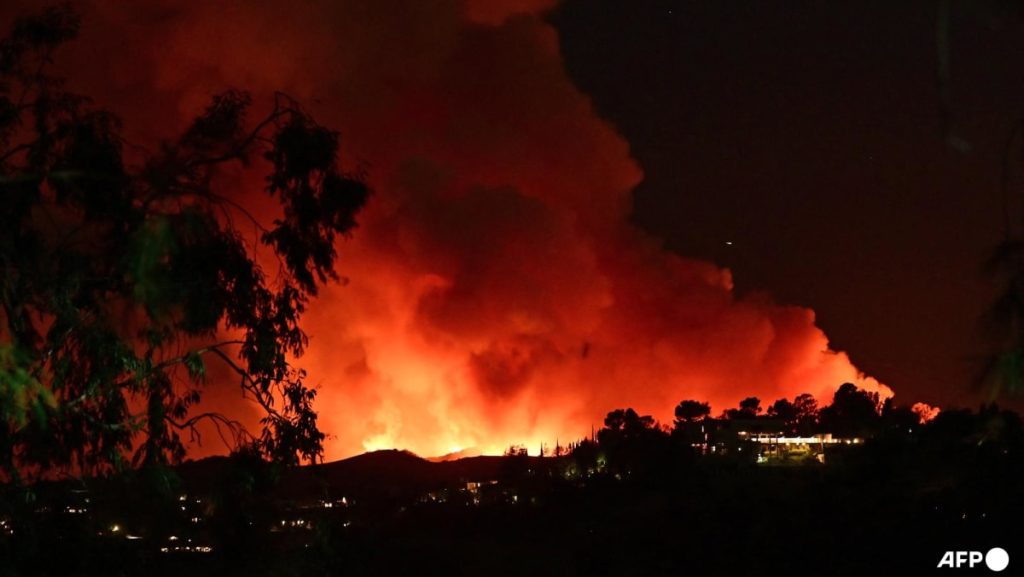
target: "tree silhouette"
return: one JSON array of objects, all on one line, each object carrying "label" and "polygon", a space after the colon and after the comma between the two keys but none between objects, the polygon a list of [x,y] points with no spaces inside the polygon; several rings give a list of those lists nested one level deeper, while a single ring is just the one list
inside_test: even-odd
[{"label": "tree silhouette", "polygon": [[692,400],[683,400],[675,407],[675,418],[672,436],[685,447],[689,447],[704,440],[706,419],[710,414],[711,409],[709,403]]},{"label": "tree silhouette", "polygon": [[[199,422],[211,421],[229,442],[286,463],[319,458],[323,440],[312,405],[316,392],[304,384],[305,373],[288,360],[301,356],[308,340],[299,323],[307,304],[323,283],[335,278],[335,238],[355,228],[355,216],[370,194],[360,175],[344,174],[337,163],[338,134],[317,124],[293,99],[277,94],[270,112],[253,124],[247,121],[252,99],[242,91],[220,93],[182,135],[154,152],[138,152],[137,166],[126,159],[117,117],[62,89],[61,81],[46,74],[54,50],[77,35],[78,16],[67,8],[54,8],[18,22],[0,45],[0,257],[0,465],[9,477],[65,466],[82,473],[122,468],[129,463],[159,465],[183,458],[184,434],[196,439]],[[221,363],[262,411],[262,431],[251,434],[225,414],[196,411],[211,362]],[[269,224],[260,223],[246,206],[253,191],[230,195],[214,184],[224,169],[256,165],[269,171],[263,196],[281,215]],[[266,256],[277,259],[276,275],[265,272]],[[242,234],[251,229],[261,231],[255,239]]]},{"label": "tree silhouette", "polygon": [[701,402],[694,400],[682,400],[676,407],[674,413],[676,419],[676,423],[685,422],[690,423],[699,420],[708,416],[711,410],[709,404],[705,402]]},{"label": "tree silhouette", "polygon": [[797,417],[797,410],[796,405],[784,398],[782,398],[775,401],[768,409],[766,413],[768,417],[781,420],[788,425],[794,423]]},{"label": "tree silhouette", "polygon": [[796,426],[796,433],[803,435],[809,435],[814,433],[817,428],[819,416],[819,412],[817,400],[810,393],[803,393],[794,398],[793,405],[796,412],[795,422]]},{"label": "tree silhouette", "polygon": [[604,421],[605,428],[599,431],[598,437],[600,441],[602,432],[608,438],[618,437],[629,440],[643,438],[651,431],[657,429],[655,419],[649,415],[641,416],[632,408],[618,409],[609,412]]},{"label": "tree silhouette", "polygon": [[905,434],[910,434],[921,424],[921,417],[911,407],[899,406],[895,405],[891,397],[883,403],[880,416],[881,426],[884,433],[888,434],[901,436]]},{"label": "tree silhouette", "polygon": [[871,393],[858,389],[853,383],[843,383],[834,394],[832,404],[820,410],[820,419],[822,428],[839,436],[865,435],[873,431],[879,425],[879,402],[877,393]]},{"label": "tree silhouette", "polygon": [[607,457],[608,468],[616,473],[643,478],[654,474],[672,461],[670,437],[658,424],[652,416],[640,415],[632,408],[614,410],[609,412],[604,422],[606,426],[597,432],[598,444]]},{"label": "tree silhouette", "polygon": [[755,419],[762,411],[759,398],[755,397],[749,397],[740,401],[738,409],[728,409],[724,412],[723,417],[729,419]]},{"label": "tree silhouette", "polygon": [[510,445],[505,451],[503,455],[507,457],[524,457],[528,455],[528,452],[526,447],[522,445]]}]

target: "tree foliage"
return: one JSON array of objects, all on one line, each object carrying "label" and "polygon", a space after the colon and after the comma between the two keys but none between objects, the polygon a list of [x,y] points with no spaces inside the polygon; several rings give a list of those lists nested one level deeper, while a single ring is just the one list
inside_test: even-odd
[{"label": "tree foliage", "polygon": [[879,412],[881,407],[878,394],[859,389],[853,383],[844,383],[834,392],[832,404],[822,409],[819,414],[822,427],[841,437],[856,436],[863,436],[877,428],[880,416]]},{"label": "tree foliage", "polygon": [[[125,146],[116,116],[67,91],[46,71],[56,49],[77,34],[77,14],[59,7],[19,21],[0,46],[0,316],[0,466],[10,476],[62,466],[81,473],[108,471],[133,463],[159,465],[183,458],[187,436],[194,438],[200,421],[211,421],[234,443],[288,464],[320,457],[323,440],[312,405],[317,391],[304,383],[305,373],[289,361],[302,355],[308,341],[299,321],[318,288],[335,277],[336,238],[352,230],[370,191],[359,174],[344,173],[338,163],[339,134],[320,125],[290,97],[277,94],[268,114],[251,123],[252,98],[242,91],[220,93],[182,135],[153,152]],[[262,430],[251,433],[223,414],[196,411],[213,362],[218,364],[262,410]],[[225,190],[217,177],[236,169],[267,169],[264,192]],[[266,225],[251,215],[253,198],[280,215]]]},{"label": "tree foliage", "polygon": [[676,423],[684,422],[688,423],[700,420],[706,417],[710,414],[711,410],[709,403],[692,400],[682,400],[675,408],[674,412]]},{"label": "tree foliage", "polygon": [[657,422],[649,415],[640,415],[632,408],[616,409],[608,413],[604,421],[605,426],[599,433],[599,439],[603,433],[610,437],[618,436],[625,440],[629,440],[641,438],[653,431],[657,430]]},{"label": "tree foliage", "polygon": [[740,401],[738,408],[727,409],[723,414],[723,418],[735,420],[740,419],[755,419],[763,411],[760,403],[760,399],[756,397],[747,397]]},{"label": "tree foliage", "polygon": [[797,414],[797,410],[795,405],[784,397],[775,401],[767,410],[766,415],[771,418],[780,420],[788,424],[796,420]]},{"label": "tree foliage", "polygon": [[1024,389],[1024,241],[1009,237],[997,246],[986,266],[986,270],[999,286],[997,297],[983,318],[984,324],[991,334],[994,346],[993,354],[988,358],[980,377],[982,382],[989,390],[991,400],[1005,393],[1018,396]]}]

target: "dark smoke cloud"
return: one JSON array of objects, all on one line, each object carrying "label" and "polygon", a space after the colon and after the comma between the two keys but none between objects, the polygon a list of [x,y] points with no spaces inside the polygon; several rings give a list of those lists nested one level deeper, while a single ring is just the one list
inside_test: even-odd
[{"label": "dark smoke cloud", "polygon": [[[832,352],[810,309],[779,306],[762,296],[736,298],[729,270],[666,253],[657,241],[628,224],[632,189],[643,177],[623,140],[565,75],[555,31],[536,15],[554,2],[288,1],[131,4],[97,0],[83,4],[84,37],[60,57],[75,86],[123,115],[132,140],[148,143],[179,130],[213,93],[228,87],[247,88],[265,101],[279,88],[308,104],[320,121],[342,130],[347,165],[365,164],[377,192],[354,237],[340,247],[346,284],[328,288],[306,317],[313,344],[301,362],[323,389],[318,403],[331,459],[371,448],[398,446],[433,455],[473,445],[492,452],[514,442],[536,444],[580,437],[610,409],[631,404],[664,420],[682,398],[708,399],[720,410],[751,394],[769,401],[809,391],[824,400],[844,380],[887,393],[887,388],[859,374],[844,354]],[[242,175],[224,185],[258,203],[262,197],[258,175]],[[214,387],[211,404],[236,407],[238,394],[227,385]]]}]

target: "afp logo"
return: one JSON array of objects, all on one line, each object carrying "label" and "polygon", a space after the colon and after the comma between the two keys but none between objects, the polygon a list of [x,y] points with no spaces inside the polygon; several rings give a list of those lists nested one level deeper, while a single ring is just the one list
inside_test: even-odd
[{"label": "afp logo", "polygon": [[1009,564],[1009,556],[1007,550],[997,547],[991,549],[984,555],[979,551],[946,551],[939,562],[937,568],[960,568],[965,566],[969,568],[973,568],[984,560],[985,565],[991,570],[997,572],[1005,570]]}]

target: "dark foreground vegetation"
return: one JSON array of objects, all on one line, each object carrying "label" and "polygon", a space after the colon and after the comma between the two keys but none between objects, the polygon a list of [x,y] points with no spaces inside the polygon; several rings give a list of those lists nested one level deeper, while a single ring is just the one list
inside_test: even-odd
[{"label": "dark foreground vegetation", "polygon": [[[403,451],[383,451],[323,465],[283,469],[251,454],[209,459],[158,472],[143,471],[97,480],[44,483],[31,488],[7,487],[0,550],[5,575],[693,575],[812,575],[919,574],[934,571],[945,550],[987,550],[998,545],[1014,553],[1024,512],[1024,434],[1018,414],[987,405],[977,412],[948,410],[926,423],[887,428],[879,412],[865,442],[823,445],[824,459],[764,460],[768,446],[728,435],[710,438],[717,451],[687,438],[684,418],[670,432],[630,410],[612,412],[596,436],[542,458],[511,450],[507,456],[432,462]],[[729,418],[704,418],[699,422],[728,431]],[[747,429],[751,420],[734,419]]]}]

